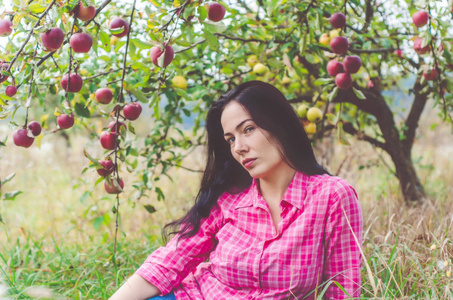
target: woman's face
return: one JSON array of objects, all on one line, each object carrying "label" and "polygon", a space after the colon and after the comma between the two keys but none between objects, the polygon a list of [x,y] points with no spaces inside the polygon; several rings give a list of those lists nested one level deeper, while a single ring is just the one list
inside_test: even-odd
[{"label": "woman's face", "polygon": [[265,178],[278,173],[279,170],[287,169],[288,165],[284,161],[280,153],[275,145],[269,141],[270,135],[265,131],[257,126],[246,109],[236,101],[231,101],[224,109],[221,118],[221,123],[223,130],[225,139],[231,147],[231,152],[233,156],[249,173],[254,178]]}]

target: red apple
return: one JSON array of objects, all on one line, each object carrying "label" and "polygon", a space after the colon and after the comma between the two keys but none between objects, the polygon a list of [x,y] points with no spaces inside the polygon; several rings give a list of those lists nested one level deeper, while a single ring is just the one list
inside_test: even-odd
[{"label": "red apple", "polygon": [[348,73],[340,73],[335,76],[335,82],[338,88],[341,89],[345,90],[349,89],[352,85],[352,76]]},{"label": "red apple", "polygon": [[168,45],[164,48],[163,44],[158,46],[155,46],[150,49],[150,55],[151,59],[154,64],[155,65],[159,67],[165,67],[169,65],[173,59],[174,57],[174,52],[173,48],[169,45]]},{"label": "red apple", "polygon": [[110,194],[117,194],[121,193],[124,187],[124,184],[122,180],[121,179],[117,180],[116,178],[112,178],[108,181],[109,180],[105,180],[104,185],[106,191]]},{"label": "red apple", "polygon": [[28,128],[31,132],[34,137],[39,136],[42,130],[41,126],[37,121],[33,121],[28,124]]},{"label": "red apple", "polygon": [[115,36],[116,36],[120,38],[123,37],[127,35],[129,30],[129,24],[124,20],[120,18],[116,17],[113,19],[112,19],[109,25],[109,28],[112,29],[118,29],[123,27],[124,28],[122,32],[118,33],[111,33]]},{"label": "red apple", "polygon": [[73,49],[75,53],[86,53],[91,49],[93,41],[90,35],[86,33],[76,33],[71,36],[70,41],[70,45],[72,49]]},{"label": "red apple", "polygon": [[401,60],[403,56],[402,57],[403,53],[402,50],[398,49],[394,51],[395,56],[396,54]]},{"label": "red apple", "polygon": [[330,44],[332,51],[337,54],[345,54],[347,51],[349,47],[349,44],[348,39],[342,36],[339,36],[332,39],[331,38]]},{"label": "red apple", "polygon": [[125,123],[120,121],[119,122],[113,121],[111,122],[110,122],[108,127],[110,128],[112,133],[115,133],[120,131],[122,126],[124,126],[125,129],[127,129],[127,127]]},{"label": "red apple", "polygon": [[74,124],[74,117],[72,113],[70,115],[64,114],[59,115],[57,118],[57,123],[61,129],[66,129],[71,128]]},{"label": "red apple", "polygon": [[345,73],[345,69],[344,68],[343,63],[340,62],[335,60],[330,60],[327,64],[326,69],[327,67],[327,71],[330,76],[335,76],[339,73]]},{"label": "red apple", "polygon": [[96,10],[94,6],[91,6],[85,7],[82,2],[79,2],[79,9],[77,17],[79,19],[86,22],[92,20],[94,17],[96,13]]},{"label": "red apple", "polygon": [[68,74],[65,74],[62,79],[61,81],[61,85],[64,90],[70,92],[76,93],[80,91],[82,87],[83,83],[83,81],[80,75],[75,73],[71,73],[70,77],[69,88],[68,87]]},{"label": "red apple", "polygon": [[17,92],[17,88],[14,86],[10,85],[8,86],[7,86],[5,90],[5,94],[10,97],[13,97]]},{"label": "red apple", "polygon": [[418,11],[413,14],[412,17],[413,22],[416,27],[421,27],[427,24],[429,17],[427,12],[420,10],[422,11]]},{"label": "red apple", "polygon": [[117,133],[115,132],[111,132],[103,131],[100,136],[100,140],[101,146],[105,149],[110,150],[114,150],[116,146],[117,142]]},{"label": "red apple", "polygon": [[374,82],[372,80],[368,80],[367,84],[367,88],[370,89],[374,87]]},{"label": "red apple", "polygon": [[208,13],[208,19],[214,22],[218,22],[222,20],[224,17],[226,10],[224,6],[218,3],[211,3],[209,4]]},{"label": "red apple", "polygon": [[[0,61],[0,71],[6,71],[8,69],[9,65],[9,63],[3,62]],[[2,83],[7,80],[8,76],[1,73],[0,74],[0,83]]]},{"label": "red apple", "polygon": [[113,161],[109,159],[110,160],[99,160],[98,162],[100,163],[101,167],[102,168],[97,169],[97,173],[101,176],[106,176],[112,173],[115,169]]},{"label": "red apple", "polygon": [[41,33],[41,37],[42,43],[45,49],[45,51],[54,51],[58,50],[61,46],[63,42],[65,36],[63,32],[60,28],[56,27],[55,27],[43,33]]},{"label": "red apple", "polygon": [[426,69],[423,71],[423,75],[425,79],[429,81],[433,81],[438,76],[438,72],[437,72],[436,68],[431,68],[430,70]]},{"label": "red apple", "polygon": [[136,102],[129,104],[127,104],[123,109],[123,113],[125,118],[132,121],[137,119],[140,115],[142,111],[142,108],[140,104]]},{"label": "red apple", "polygon": [[423,39],[421,38],[416,38],[414,42],[414,50],[419,54],[423,54],[427,53],[430,49],[429,45],[426,45],[426,46],[422,48]]},{"label": "red apple", "polygon": [[13,133],[13,140],[15,145],[27,148],[31,146],[33,144],[34,140],[34,138],[28,136],[28,131],[25,129],[19,129]]},{"label": "red apple", "polygon": [[348,56],[344,58],[343,63],[346,73],[351,73],[349,74],[357,73],[360,68],[361,68],[362,62],[359,56],[352,55],[354,56]]},{"label": "red apple", "polygon": [[331,15],[330,22],[333,28],[343,28],[346,24],[346,17],[343,13],[339,12],[338,12]]},{"label": "red apple", "polygon": [[96,12],[95,8],[96,7],[92,6],[85,7],[82,2],[79,2],[68,14],[72,16],[75,13],[77,13],[77,18],[81,20],[82,21],[90,21],[95,16]]},{"label": "red apple", "polygon": [[13,25],[11,21],[8,19],[4,19],[0,20],[0,36],[1,36],[5,37],[10,35],[12,33],[12,29],[11,26]]},{"label": "red apple", "polygon": [[95,98],[98,103],[103,104],[109,104],[113,98],[113,93],[111,89],[107,88],[101,88],[95,91]]}]

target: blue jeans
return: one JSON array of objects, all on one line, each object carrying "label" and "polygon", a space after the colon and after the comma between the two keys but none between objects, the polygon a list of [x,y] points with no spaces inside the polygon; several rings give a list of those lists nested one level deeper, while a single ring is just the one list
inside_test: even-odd
[{"label": "blue jeans", "polygon": [[170,293],[170,294],[163,296],[159,296],[153,297],[147,300],[176,300],[175,296],[173,292]]}]

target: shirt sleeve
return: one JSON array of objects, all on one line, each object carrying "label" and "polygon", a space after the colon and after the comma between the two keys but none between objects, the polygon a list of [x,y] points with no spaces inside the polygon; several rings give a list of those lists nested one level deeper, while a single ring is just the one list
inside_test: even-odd
[{"label": "shirt sleeve", "polygon": [[223,219],[221,211],[217,203],[212,209],[209,216],[201,221],[199,231],[193,236],[189,238],[183,238],[178,240],[179,234],[175,235],[168,243],[165,247],[161,247],[151,253],[136,273],[155,286],[165,295],[171,292],[174,287],[178,286],[185,277],[197,266],[208,258],[215,245],[215,234],[220,229]]},{"label": "shirt sleeve", "polygon": [[[336,182],[331,199],[330,207],[328,211],[325,236],[325,258],[323,274],[323,282],[330,284],[325,294],[324,299],[328,300],[337,299],[348,299],[354,297],[360,297],[361,291],[362,241],[363,221],[362,210],[355,191],[345,180],[341,179]],[[339,283],[349,295],[347,295],[333,282],[328,281],[335,281]]]}]

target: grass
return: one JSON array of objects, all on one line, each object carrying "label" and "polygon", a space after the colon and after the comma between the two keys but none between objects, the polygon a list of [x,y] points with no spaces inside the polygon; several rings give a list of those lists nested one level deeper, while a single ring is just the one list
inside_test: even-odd
[{"label": "grass", "polygon": [[[137,201],[129,184],[133,181],[133,177],[125,178],[127,188],[121,199],[121,228],[123,233],[118,236],[117,267],[112,264],[115,224],[111,209],[116,200],[112,196],[106,197],[101,185],[93,187],[97,175],[89,170],[80,180],[80,173],[89,164],[82,151],[87,142],[80,137],[75,137],[70,148],[66,147],[66,141],[58,136],[45,138],[41,148],[19,149],[10,145],[2,153],[0,172],[1,179],[16,171],[16,177],[2,188],[4,192],[20,189],[24,192],[14,201],[0,201],[0,211],[6,223],[0,226],[0,287],[0,299],[106,299],[137,268],[150,252],[161,244],[160,231],[165,223],[180,216],[191,204],[196,191],[199,175],[182,170],[174,170],[174,181],[163,181],[162,186],[167,199],[162,202],[153,201],[153,197]],[[363,251],[366,260],[362,270],[362,299],[453,299],[452,283],[453,223],[453,190],[451,186],[453,164],[450,128],[439,126],[431,131],[428,125],[420,127],[420,134],[413,155],[421,179],[431,200],[423,208],[408,208],[404,206],[396,179],[385,165],[391,165],[386,156],[364,143],[351,141],[352,147],[340,147],[335,140],[317,146],[318,156],[331,172],[346,178],[358,191],[364,217]],[[142,208],[143,204],[152,204],[159,210],[151,215]],[[199,157],[190,163],[200,168]],[[334,153],[327,153],[326,149],[334,149]]]}]

